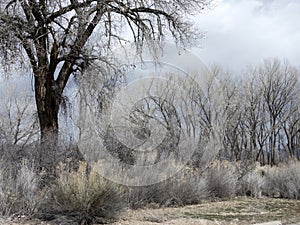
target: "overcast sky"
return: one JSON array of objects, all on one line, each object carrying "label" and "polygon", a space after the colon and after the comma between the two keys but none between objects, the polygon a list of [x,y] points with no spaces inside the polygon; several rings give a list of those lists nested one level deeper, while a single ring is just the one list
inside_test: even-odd
[{"label": "overcast sky", "polygon": [[287,59],[293,64],[299,67],[300,63],[300,0],[219,0],[216,6],[211,10],[202,14],[197,18],[197,22],[200,28],[206,33],[205,37],[201,43],[203,48],[193,51],[199,56],[208,64],[219,64],[224,68],[238,73],[248,65],[255,65],[261,63],[265,58],[276,57],[283,59]]}]

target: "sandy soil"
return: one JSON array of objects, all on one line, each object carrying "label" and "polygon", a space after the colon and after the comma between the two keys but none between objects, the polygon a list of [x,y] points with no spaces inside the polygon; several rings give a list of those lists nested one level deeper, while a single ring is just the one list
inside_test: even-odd
[{"label": "sandy soil", "polygon": [[205,224],[209,225],[224,224],[237,224],[239,225],[261,223],[273,221],[281,221],[282,224],[296,224],[300,225],[300,201],[296,201],[279,199],[273,199],[265,198],[261,199],[241,198],[236,198],[228,201],[203,203],[199,205],[188,206],[181,208],[149,209],[133,211],[128,212],[124,220],[114,224],[174,224],[178,225],[185,224]]},{"label": "sandy soil", "polygon": [[[300,225],[300,201],[280,199],[276,199],[264,198],[260,199],[246,198],[236,198],[227,201],[215,202],[208,202],[197,205],[187,206],[179,208],[170,208],[129,210],[123,213],[120,220],[109,224],[114,225],[155,225],[159,224],[168,225],[242,225],[264,223],[268,223],[271,225],[287,224]],[[30,225],[36,224],[53,225],[57,224],[66,225],[77,224],[74,222],[62,217],[61,217],[49,222],[45,222],[37,220],[25,220],[25,218],[20,218],[19,222],[2,221],[2,224],[17,225],[23,224]]]}]

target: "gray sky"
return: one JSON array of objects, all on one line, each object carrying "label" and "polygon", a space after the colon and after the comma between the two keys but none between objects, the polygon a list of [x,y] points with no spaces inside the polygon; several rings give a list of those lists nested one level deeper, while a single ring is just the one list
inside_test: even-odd
[{"label": "gray sky", "polygon": [[216,0],[217,2],[214,8],[197,16],[197,26],[205,32],[205,38],[201,40],[202,48],[193,50],[193,52],[209,65],[216,64],[220,65],[225,69],[238,74],[241,70],[245,69],[247,65],[257,65],[262,62],[264,58],[272,58],[277,57],[281,59],[287,59],[293,64],[300,67],[300,0]]},{"label": "gray sky", "polygon": [[202,14],[197,17],[197,22],[200,28],[207,33],[201,43],[203,48],[192,51],[199,56],[208,64],[217,64],[236,73],[242,70],[248,65],[256,65],[263,61],[263,59],[276,57],[282,59],[287,59],[294,65],[300,67],[300,0],[219,0],[216,6],[211,10]]}]

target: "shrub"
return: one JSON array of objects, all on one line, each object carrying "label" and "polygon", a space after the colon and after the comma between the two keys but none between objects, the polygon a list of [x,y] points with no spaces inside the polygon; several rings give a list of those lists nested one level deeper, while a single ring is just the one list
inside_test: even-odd
[{"label": "shrub", "polygon": [[51,199],[54,204],[52,206],[53,214],[62,213],[65,215],[75,215],[79,222],[84,220],[89,221],[93,221],[96,219],[114,219],[125,206],[125,193],[124,188],[103,178],[95,170],[88,171],[86,163],[80,163],[79,166],[78,171],[69,172],[61,165],[60,175],[57,179],[56,184],[52,186]]},{"label": "shrub", "polygon": [[189,173],[188,168],[186,168],[174,176],[168,179],[157,184],[149,185],[151,186],[133,187],[129,188],[129,203],[131,208],[149,207],[149,205],[154,205],[157,207],[182,206],[190,204],[196,204],[200,202],[208,196],[207,191],[207,187],[205,179],[202,179],[199,173]]},{"label": "shrub", "polygon": [[13,167],[0,170],[0,212],[2,216],[6,216],[14,214],[32,215],[37,212],[41,204],[41,200],[42,200],[45,194],[45,190],[40,190],[39,183],[40,185],[40,176],[34,172],[34,166],[25,161],[23,161],[19,166],[18,164],[19,169],[17,173],[14,173],[15,169]]},{"label": "shrub", "polygon": [[165,191],[161,188],[161,184],[152,184],[154,185],[145,186],[129,187],[129,192],[128,201],[130,208],[135,209],[139,208],[150,207],[150,205],[154,205],[158,207],[161,201],[161,196],[163,195],[163,191]]},{"label": "shrub", "polygon": [[237,177],[235,169],[232,164],[231,164],[226,161],[222,162],[214,162],[208,169],[206,173],[207,184],[207,188],[211,197],[214,198],[221,198],[221,199],[233,197],[235,195],[237,182]]},{"label": "shrub", "polygon": [[300,199],[300,163],[298,162],[289,162],[289,163],[285,165],[281,165],[280,167],[273,167],[268,170],[266,174],[266,183],[264,189],[265,194],[271,196],[276,196],[284,198],[296,199]]},{"label": "shrub", "polygon": [[185,179],[183,176],[181,179],[176,179],[169,182],[166,189],[165,189],[167,193],[169,193],[164,199],[164,201],[162,202],[164,206],[172,206],[174,203],[180,206],[188,205],[192,204],[196,204],[200,203],[203,199],[207,198],[208,194],[207,187],[207,183],[205,179],[201,179],[200,177],[190,177],[189,179]]},{"label": "shrub", "polygon": [[167,199],[166,203],[170,202],[170,200],[174,199],[176,200],[183,205],[195,204],[199,203],[204,199],[208,197],[207,182],[201,175],[201,171],[199,170],[194,170],[187,167],[186,167],[177,174],[168,184],[167,189],[166,187],[166,192],[169,192],[169,199]]},{"label": "shrub", "polygon": [[264,174],[265,172],[262,170],[254,170],[250,171],[238,180],[236,194],[242,196],[248,196],[255,197],[259,198],[262,197],[262,192],[265,181]]}]

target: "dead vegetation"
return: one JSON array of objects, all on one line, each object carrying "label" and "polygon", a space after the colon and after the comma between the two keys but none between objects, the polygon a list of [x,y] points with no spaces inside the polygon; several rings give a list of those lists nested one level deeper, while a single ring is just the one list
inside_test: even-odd
[{"label": "dead vegetation", "polygon": [[220,224],[251,224],[262,222],[279,220],[287,224],[300,222],[299,214],[300,210],[299,191],[299,162],[293,162],[275,167],[259,167],[249,171],[239,179],[238,173],[239,169],[238,164],[216,161],[204,172],[186,168],[175,176],[163,182],[143,187],[129,187],[118,185],[101,177],[93,168],[88,167],[86,163],[81,162],[77,171],[70,171],[62,165],[57,168],[59,172],[53,183],[50,187],[41,187],[41,174],[36,173],[31,165],[24,161],[20,166],[19,171],[15,174],[10,170],[2,168],[0,192],[1,202],[0,206],[3,221],[8,225],[10,221],[24,221],[30,224],[60,224],[62,220],[66,224],[82,223],[89,224],[120,222],[114,224],[153,224],[157,223],[168,224],[200,224],[204,221],[216,221]]}]

